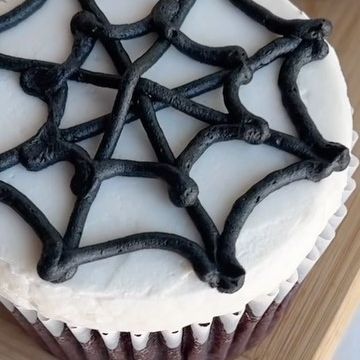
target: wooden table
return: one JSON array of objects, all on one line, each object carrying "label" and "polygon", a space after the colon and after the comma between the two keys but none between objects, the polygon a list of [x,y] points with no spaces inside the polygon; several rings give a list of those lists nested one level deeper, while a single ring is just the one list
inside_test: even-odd
[{"label": "wooden table", "polygon": [[[321,259],[303,285],[300,293],[287,316],[274,334],[261,345],[243,356],[238,360],[307,360],[314,359],[325,360],[330,359],[359,303],[360,297],[360,192],[357,192],[348,203],[349,214],[339,231],[337,237],[332,245]],[[355,111],[355,128],[360,132],[360,73],[357,68],[360,61],[360,45],[358,41],[360,34],[360,7],[359,0],[293,0],[297,5],[313,17],[321,16],[331,19],[335,25],[335,31],[331,41],[339,53],[346,77],[348,81],[350,95]],[[54,358],[41,350],[4,314],[0,314],[0,360],[50,360]],[[355,149],[355,153],[360,157],[360,143]],[[360,184],[360,170],[355,177]]]}]

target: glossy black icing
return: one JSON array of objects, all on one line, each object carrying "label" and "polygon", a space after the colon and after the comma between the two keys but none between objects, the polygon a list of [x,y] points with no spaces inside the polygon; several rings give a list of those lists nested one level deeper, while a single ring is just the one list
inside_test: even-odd
[{"label": "glossy black icing", "polygon": [[[30,171],[39,171],[60,161],[69,161],[76,170],[70,187],[77,198],[65,235],[61,236],[44,215],[28,198],[8,184],[0,181],[0,201],[11,207],[34,229],[43,244],[43,251],[38,266],[39,276],[48,281],[61,282],[71,278],[81,264],[144,249],[160,249],[176,252],[190,261],[199,278],[220,291],[232,293],[240,289],[244,281],[245,271],[236,259],[235,252],[236,241],[245,222],[255,206],[273,192],[295,181],[306,180],[317,182],[328,176],[334,171],[343,171],[349,163],[349,151],[342,145],[326,141],[317,129],[301,99],[296,82],[301,68],[310,62],[323,59],[329,51],[324,38],[331,33],[331,24],[325,20],[283,20],[251,0],[230,0],[233,4],[255,21],[281,36],[249,58],[244,49],[238,46],[228,46],[215,48],[196,43],[180,30],[182,23],[196,0],[160,0],[146,18],[134,24],[111,25],[93,0],[79,0],[83,10],[72,18],[71,29],[74,37],[73,48],[63,65],[0,54],[0,68],[21,73],[20,83],[25,92],[44,101],[48,107],[48,119],[36,135],[22,144],[0,155],[0,172],[20,163]],[[168,184],[170,198],[174,205],[186,209],[202,237],[203,247],[190,240],[175,234],[157,233],[137,234],[86,247],[79,246],[88,213],[103,181],[116,176],[159,178]],[[296,155],[300,161],[284,169],[273,172],[252,187],[235,202],[221,234],[199,200],[199,188],[190,175],[191,168],[204,152],[215,143],[231,140],[245,141],[250,144],[265,144]],[[279,77],[279,85],[284,104],[297,130],[298,138],[270,129],[267,121],[248,111],[239,98],[239,88],[250,82],[255,72],[281,57],[285,58]],[[67,83],[69,79],[119,90],[111,113],[68,129],[59,129],[67,99]],[[223,70],[171,90],[142,76],[172,45],[186,55],[203,63],[220,66]],[[169,105],[207,124],[206,128],[198,133],[179,156],[175,157],[157,120],[156,112]],[[158,158],[158,163],[111,159],[125,124],[140,119]],[[97,40],[103,43],[120,75],[109,75],[85,70],[80,68],[91,52]],[[47,0],[28,0],[0,18],[0,31],[4,31],[24,20],[42,6]],[[159,38],[143,56],[132,62],[121,44],[121,40],[134,38],[155,31]],[[192,98],[222,86],[227,113],[220,112],[195,102]],[[76,143],[102,133],[103,137],[94,158]]]}]

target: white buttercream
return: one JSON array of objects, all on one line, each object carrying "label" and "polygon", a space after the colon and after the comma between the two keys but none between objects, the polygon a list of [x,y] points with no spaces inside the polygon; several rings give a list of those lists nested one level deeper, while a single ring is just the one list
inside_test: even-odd
[{"label": "white buttercream", "polygon": [[[254,301],[248,304],[252,309],[254,316],[257,312],[258,319],[268,308],[274,295],[278,293],[274,299],[275,304],[280,304],[290,292],[296,283],[302,282],[298,275],[301,271],[302,263],[297,270],[287,279],[279,284],[279,289],[270,294],[258,297],[255,301],[256,303],[254,307]],[[235,313],[223,315],[219,317],[227,334],[232,334],[236,329],[240,320],[244,313],[245,309]],[[211,322],[204,324],[191,324],[191,328],[193,336],[196,342],[203,345],[208,339],[212,324]],[[48,319],[37,313],[37,317],[54,336],[59,336],[66,325],[60,322]],[[146,348],[149,339],[150,333],[130,333],[132,344],[135,350],[140,351]],[[101,332],[100,333],[105,345],[108,349],[113,350],[117,347],[120,337],[120,332],[111,333]],[[171,348],[178,347],[182,332],[178,335],[178,331],[172,332],[167,331],[163,333],[164,340],[170,337],[166,343]],[[70,327],[77,339],[81,342],[85,343],[89,341],[91,334],[90,329],[83,329],[74,327]],[[0,296],[0,302],[12,312],[14,308],[14,305]],[[333,223],[330,220],[327,226],[332,228],[334,234],[341,222]],[[358,164],[352,162],[349,169],[349,175],[355,171]],[[342,220],[346,211],[342,210],[345,206],[343,204],[335,214],[341,213]],[[31,316],[31,321],[36,321],[36,312],[30,310]],[[319,248],[317,241],[312,251],[315,249],[323,254],[323,249]],[[310,263],[312,268],[317,261],[317,258]],[[308,257],[303,261],[308,262]],[[352,167],[354,164],[355,168]]]},{"label": "white buttercream", "polygon": [[[271,195],[257,207],[249,218],[237,242],[237,257],[248,273],[243,289],[232,295],[221,294],[198,280],[188,262],[176,254],[154,250],[142,251],[82,266],[71,281],[57,285],[42,281],[35,271],[41,248],[36,235],[12,210],[0,203],[0,295],[23,307],[36,310],[46,317],[82,327],[101,329],[108,332],[127,331],[141,332],[176,329],[188,324],[210,322],[213,316],[235,312],[254,299],[275,289],[292,274],[313,247],[318,236],[342,202],[342,193],[347,181],[347,171],[333,175],[317,184],[305,181],[292,184]],[[91,211],[81,245],[91,244],[138,232],[155,230],[178,233],[196,241],[201,241],[186,213],[170,204],[164,183],[154,180],[116,178],[104,183]],[[238,141],[214,145],[198,162],[191,173],[200,186],[200,199],[220,229],[235,199],[269,172],[293,163],[294,157],[265,146],[251,146]],[[322,134],[329,140],[341,142],[350,148],[352,139],[352,114],[342,73],[335,53],[333,49],[324,61],[308,65],[300,74],[299,84],[302,97]],[[70,18],[80,9],[74,0],[48,0],[44,7],[22,24],[0,35],[0,52],[20,56],[62,62],[71,48]],[[225,0],[198,0],[183,27],[184,32],[196,40],[209,45],[240,44],[251,54],[275,36],[249,19]],[[14,185],[32,199],[60,231],[64,232],[74,200],[68,185],[74,170],[68,164],[61,163],[38,173],[30,173],[19,165],[0,174],[0,179]],[[46,107],[39,100],[24,94],[18,84],[18,75],[0,70],[0,125],[0,152],[5,151],[32,136],[46,119]],[[273,128],[294,134],[294,129],[282,106],[276,83],[281,62],[278,61],[255,74],[252,83],[240,90],[244,104],[253,112],[267,119]],[[62,127],[67,127],[111,111],[115,91],[70,82],[68,103]],[[195,62],[171,49],[145,76],[172,87],[209,73],[215,69]],[[179,112],[170,109],[159,112],[159,121],[175,153],[179,153],[203,125]],[[116,157],[144,160],[156,160],[140,123],[134,123],[126,127],[115,153]],[[97,1],[113,23],[131,22],[144,16],[158,0]],[[286,0],[257,0],[277,14],[288,18],[305,16]],[[86,62],[86,68],[104,71],[114,71],[100,45]],[[142,39],[124,42],[132,57],[136,57],[148,47],[153,35]],[[215,91],[197,100],[224,109],[220,91]],[[4,13],[22,0],[0,3],[0,12]],[[84,146],[93,154],[98,139],[84,142]]]}]

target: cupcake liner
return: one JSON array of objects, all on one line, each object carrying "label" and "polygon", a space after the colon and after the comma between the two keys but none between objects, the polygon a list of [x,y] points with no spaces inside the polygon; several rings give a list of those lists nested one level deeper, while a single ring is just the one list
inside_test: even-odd
[{"label": "cupcake liner", "polygon": [[280,304],[273,301],[261,318],[257,317],[249,306],[242,312],[214,318],[212,323],[202,324],[194,324],[175,332],[158,332],[147,335],[122,332],[115,338],[110,341],[105,340],[110,334],[88,329],[71,328],[64,324],[60,335],[56,336],[52,333],[54,327],[47,328],[49,320],[38,316],[31,323],[28,311],[14,306],[8,309],[24,330],[31,336],[46,350],[62,360],[180,360],[184,359],[191,360],[219,360],[232,359],[263,340],[282,318],[297,290],[295,285],[285,298]]},{"label": "cupcake liner", "polygon": [[[335,237],[336,230],[343,220],[347,212],[346,206],[342,204],[332,217],[316,241],[313,248],[290,278],[280,284],[278,288],[271,293],[259,297],[250,302],[245,308],[236,313],[212,318],[212,323],[200,324],[194,324],[175,331],[166,331],[151,333],[136,333],[124,332],[106,333],[86,328],[72,327],[59,321],[46,318],[32,310],[21,308],[1,297],[0,302],[13,316],[24,330],[34,338],[40,346],[60,359],[69,360],[216,360],[233,359],[262,341],[277,325],[290,305],[302,282]],[[352,177],[359,164],[358,159],[352,154],[349,170],[349,178],[343,194],[343,203],[347,201],[357,185]],[[359,136],[354,132],[353,145]]]}]

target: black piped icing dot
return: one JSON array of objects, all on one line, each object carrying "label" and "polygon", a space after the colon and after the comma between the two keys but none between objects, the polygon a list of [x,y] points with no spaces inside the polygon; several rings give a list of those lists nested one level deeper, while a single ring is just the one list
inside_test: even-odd
[{"label": "black piped icing dot", "polygon": [[[14,209],[36,232],[43,244],[42,256],[38,264],[38,274],[44,279],[55,283],[65,281],[75,275],[78,267],[85,263],[144,249],[161,249],[178,253],[190,262],[199,278],[222,292],[234,293],[244,284],[245,271],[236,258],[235,251],[236,241],[245,222],[255,206],[273,192],[293,182],[306,179],[317,182],[328,176],[334,171],[343,171],[350,162],[349,151],[342,145],[326,141],[316,127],[299,95],[297,80],[301,68],[312,61],[324,59],[328,52],[328,46],[324,39],[330,34],[332,27],[327,20],[283,20],[252,0],[230,0],[234,5],[258,23],[280,36],[250,58],[240,46],[209,47],[195,42],[181,31],[181,26],[196,0],[160,0],[146,18],[133,24],[112,25],[93,0],[79,0],[83,11],[75,15],[71,23],[74,40],[71,53],[62,65],[0,54],[0,68],[21,73],[20,84],[25,92],[46,102],[49,116],[46,122],[31,139],[0,155],[0,172],[21,163],[29,171],[40,171],[59,161],[69,161],[76,170],[70,186],[77,199],[64,236],[60,235],[41,211],[23,194],[5,182],[0,181],[0,201]],[[168,184],[170,198],[174,205],[186,209],[202,237],[204,246],[178,235],[157,232],[136,234],[91,246],[79,247],[87,216],[103,181],[116,176],[159,178]],[[216,143],[232,140],[244,141],[250,144],[265,144],[299,157],[298,163],[272,173],[253,186],[235,202],[221,234],[199,200],[199,188],[189,174],[193,165],[209,147]],[[267,121],[249,112],[239,98],[239,88],[250,82],[254,73],[279,58],[285,58],[278,79],[284,105],[298,133],[298,138],[271,129]],[[71,80],[119,90],[111,113],[67,129],[59,129],[67,99],[67,80]],[[173,45],[184,54],[202,63],[219,66],[222,70],[171,90],[141,76]],[[179,156],[175,157],[158,122],[156,112],[170,106],[209,125],[198,133]],[[140,120],[157,155],[159,162],[142,162],[111,158],[125,124]],[[98,40],[103,44],[118,71],[118,75],[91,72],[81,68]],[[17,25],[38,10],[47,0],[27,0],[0,18],[0,32]],[[158,39],[150,49],[133,63],[121,44],[121,40],[135,38],[151,32],[158,33]],[[198,103],[191,98],[223,86],[224,99],[228,112],[224,113]],[[91,157],[77,142],[103,133],[95,158]]]}]

